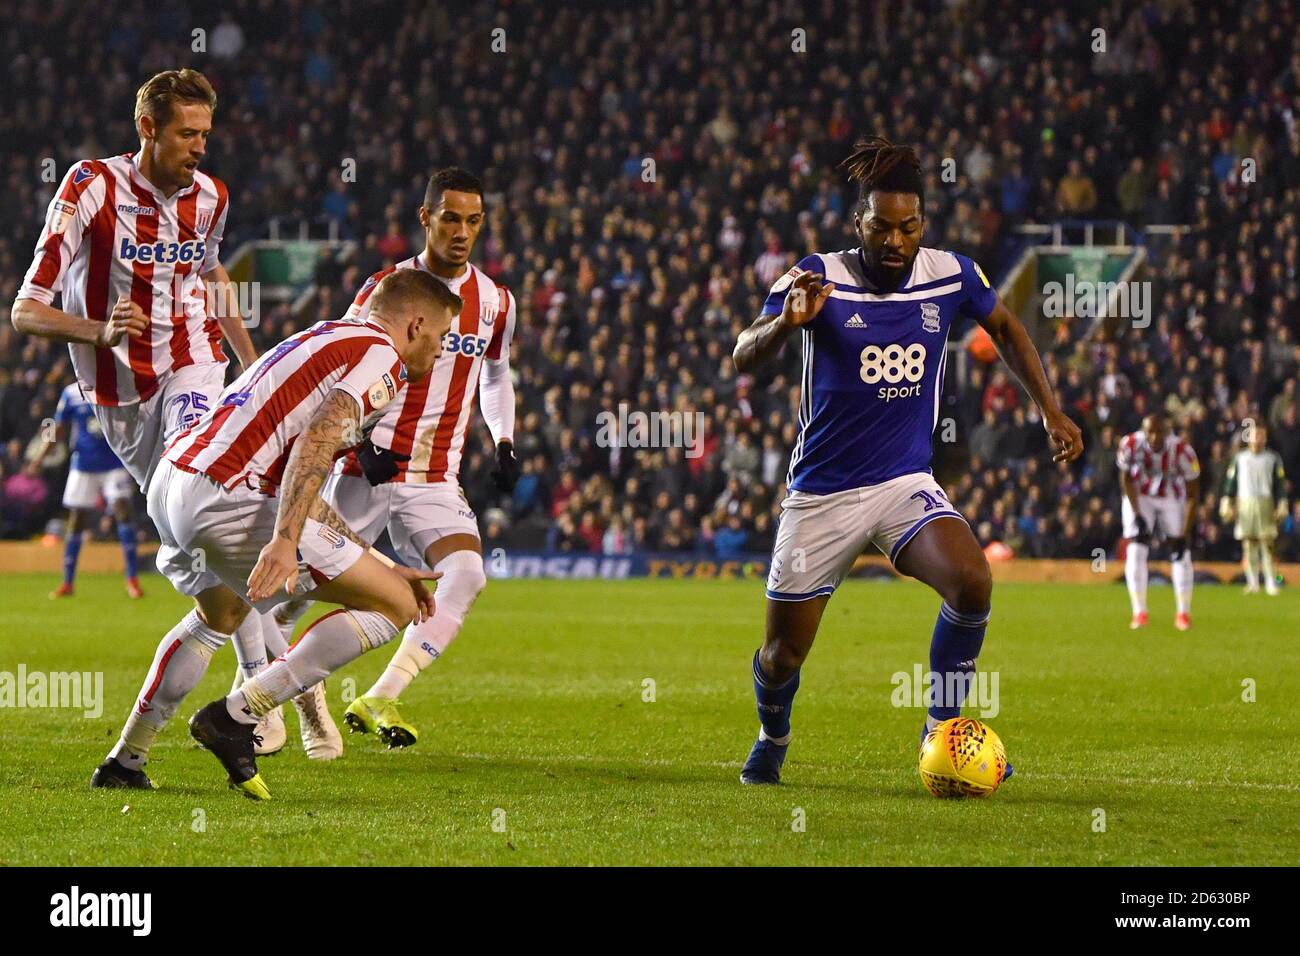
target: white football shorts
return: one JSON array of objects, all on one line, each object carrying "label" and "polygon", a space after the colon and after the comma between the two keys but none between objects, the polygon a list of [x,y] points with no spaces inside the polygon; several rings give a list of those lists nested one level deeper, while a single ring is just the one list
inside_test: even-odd
[{"label": "white football shorts", "polygon": [[767,597],[774,600],[801,601],[833,593],[868,544],[873,544],[893,562],[910,539],[930,521],[946,517],[964,521],[930,473],[910,473],[873,485],[822,495],[793,491],[784,499],[767,584]]},{"label": "white football shorts", "polygon": [[1275,516],[1275,504],[1271,497],[1264,496],[1237,498],[1237,517],[1234,527],[1234,536],[1236,540],[1255,539],[1271,541],[1276,539],[1278,535],[1277,522]]},{"label": "white football shorts", "polygon": [[373,487],[366,478],[336,473],[331,474],[321,492],[322,498],[335,510],[354,533],[372,546],[386,526],[395,551],[405,565],[415,568],[425,568],[423,555],[431,543],[447,535],[461,533],[479,537],[476,515],[468,503],[458,482],[418,483],[388,482]]},{"label": "white football shorts", "polygon": [[[1147,524],[1149,530],[1154,534],[1158,529],[1165,539],[1181,536],[1184,530],[1185,508],[1185,499],[1170,497],[1155,497],[1138,494],[1138,509]],[[1134,539],[1139,535],[1135,512],[1127,496],[1122,496],[1121,504],[1122,534],[1124,538]]]},{"label": "white football shorts", "polygon": [[215,405],[223,390],[227,363],[208,363],[183,367],[167,375],[159,389],[145,402],[119,406],[94,405],[94,411],[109,445],[142,490],[147,491],[149,480],[167,446],[183,430],[193,424]]},{"label": "white football shorts", "polygon": [[95,509],[101,492],[109,508],[120,500],[130,500],[135,491],[135,484],[126,468],[117,468],[101,472],[86,472],[72,469],[69,473],[62,501],[63,507],[71,509]]},{"label": "white football shorts", "polygon": [[[148,492],[148,512],[158,531],[163,545],[157,556],[157,566],[180,593],[191,596],[223,583],[247,601],[247,579],[257,562],[262,548],[273,539],[278,499],[266,496],[242,483],[228,490],[206,475],[184,471],[166,462],[157,472]],[[358,544],[309,517],[298,545],[299,569],[294,595],[282,591],[252,606],[262,612],[293,598],[302,597],[322,583],[336,578],[359,560],[365,552]]]}]

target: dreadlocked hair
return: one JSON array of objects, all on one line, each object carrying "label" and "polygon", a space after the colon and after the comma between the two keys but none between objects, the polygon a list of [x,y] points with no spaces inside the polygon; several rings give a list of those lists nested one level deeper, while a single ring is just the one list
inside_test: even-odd
[{"label": "dreadlocked hair", "polygon": [[895,144],[880,135],[856,143],[852,152],[840,165],[848,169],[848,179],[859,184],[859,204],[863,206],[872,191],[915,193],[924,209],[924,187],[920,161],[913,147]]}]

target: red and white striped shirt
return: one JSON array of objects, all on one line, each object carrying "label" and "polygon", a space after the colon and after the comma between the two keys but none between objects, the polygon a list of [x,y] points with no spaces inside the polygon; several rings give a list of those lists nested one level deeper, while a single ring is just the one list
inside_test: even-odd
[{"label": "red and white striped shirt", "polygon": [[190,365],[225,361],[218,322],[208,316],[207,294],[200,276],[216,267],[229,206],[227,186],[211,176],[196,171],[193,184],[166,198],[138,172],[138,155],[126,154],[102,160],[83,160],[70,167],[49,207],[33,260],[17,296],[50,305],[61,292],[63,312],[106,322],[119,295],[127,295],[152,319],[148,331],[136,339],[126,335],[112,350],[74,342],[69,347],[77,379],[90,402],[102,405],[127,405],[148,400],[171,371]]},{"label": "red and white striped shirt", "polygon": [[1148,441],[1144,432],[1140,430],[1124,436],[1120,443],[1116,461],[1120,470],[1130,475],[1136,484],[1139,494],[1151,497],[1172,497],[1183,501],[1187,496],[1187,482],[1200,475],[1199,461],[1190,444],[1173,434],[1167,434],[1161,449],[1154,448]]},{"label": "red and white striped shirt", "polygon": [[378,324],[327,320],[285,339],[225,389],[216,406],[176,439],[162,457],[183,469],[203,473],[229,488],[251,476],[274,488],[280,481],[294,443],[333,389],[341,389],[353,397],[360,407],[362,432],[372,426],[405,385],[406,370],[388,333]]},{"label": "red and white striped shirt", "polygon": [[[509,348],[516,322],[516,307],[513,295],[472,264],[462,276],[449,280],[438,278],[463,299],[463,309],[443,339],[443,351],[428,376],[409,384],[400,402],[394,402],[369,436],[377,446],[411,458],[401,463],[394,481],[412,483],[457,482],[468,422],[486,363],[508,364]],[[393,268],[372,275],[359,291],[347,313],[348,320],[363,321],[369,312],[369,298],[376,284]],[[339,466],[345,475],[362,476],[362,469],[354,454],[349,454]],[[418,268],[428,272],[422,254],[399,263],[395,268]]]}]

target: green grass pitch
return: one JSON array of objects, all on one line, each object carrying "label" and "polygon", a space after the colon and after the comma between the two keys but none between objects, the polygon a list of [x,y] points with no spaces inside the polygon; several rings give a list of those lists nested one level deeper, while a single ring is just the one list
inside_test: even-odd
[{"label": "green grass pitch", "polygon": [[[130,603],[115,576],[85,576],[73,600],[49,601],[53,575],[6,575],[0,633],[0,671],[103,671],[105,704],[97,720],[62,709],[0,709],[0,864],[154,865],[547,864],[917,864],[1194,865],[1293,864],[1300,856],[1300,785],[1297,781],[1300,593],[1246,597],[1235,587],[1199,587],[1191,633],[1174,630],[1170,588],[1152,588],[1152,626],[1134,635],[1122,587],[998,585],[980,669],[999,672],[999,714],[988,720],[1005,741],[1017,774],[984,801],[939,802],[923,791],[915,764],[922,710],[891,706],[892,676],[925,661],[938,599],[914,582],[849,582],[831,602],[794,708],[795,737],[780,788],[742,788],[737,773],[757,730],[748,668],[763,627],[763,589],[758,581],[493,582],[477,603],[458,642],[407,692],[404,712],[423,733],[417,747],[394,752],[345,732],[346,756],[325,766],[305,760],[289,713],[290,746],[260,763],[274,801],[257,805],[228,791],[214,758],[190,746],[184,722],[200,704],[225,692],[235,667],[226,649],[157,743],[148,766],[159,792],[90,791],[88,777],[115,739],[160,636],[187,608],[159,577],[146,577],[147,599]],[[390,657],[386,647],[352,664],[326,685],[336,720],[349,682],[363,691]],[[1255,701],[1242,700],[1247,678],[1254,682]]]}]

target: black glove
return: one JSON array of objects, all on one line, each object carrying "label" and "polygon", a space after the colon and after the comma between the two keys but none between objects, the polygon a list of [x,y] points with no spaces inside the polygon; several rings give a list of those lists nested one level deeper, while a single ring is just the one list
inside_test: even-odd
[{"label": "black glove", "polygon": [[1145,519],[1141,514],[1136,514],[1135,519],[1137,530],[1136,540],[1144,544],[1148,544],[1151,539],[1151,530]]},{"label": "black glove", "polygon": [[497,445],[497,456],[498,468],[491,473],[491,478],[500,492],[512,492],[520,476],[520,467],[513,451],[513,444],[509,441],[504,440]]},{"label": "black glove", "polygon": [[396,454],[390,450],[377,447],[368,437],[357,449],[356,454],[366,478],[373,487],[395,478],[399,471],[398,463],[409,461],[411,456]]},{"label": "black glove", "polygon": [[1170,537],[1167,542],[1169,554],[1169,560],[1172,562],[1180,560],[1188,550],[1188,539],[1184,536]]}]

